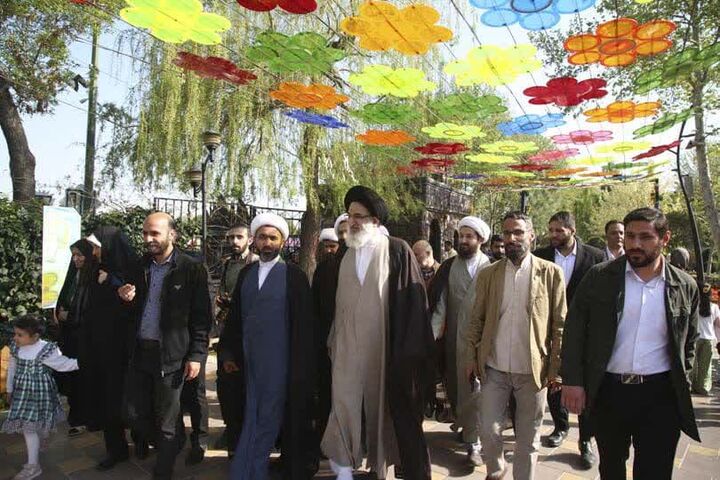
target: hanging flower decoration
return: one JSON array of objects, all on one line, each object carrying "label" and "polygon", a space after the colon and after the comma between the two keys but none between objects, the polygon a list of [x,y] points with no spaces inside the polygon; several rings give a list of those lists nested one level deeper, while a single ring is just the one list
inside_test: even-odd
[{"label": "hanging flower decoration", "polygon": [[689,119],[693,114],[692,108],[676,113],[668,113],[660,117],[652,124],[644,126],[634,131],[633,134],[635,139],[641,138],[646,136],[663,132],[670,129],[675,125]]},{"label": "hanging flower decoration", "polygon": [[120,11],[120,17],[128,23],[139,28],[148,29],[153,36],[160,40],[170,43],[180,43],[191,41],[204,45],[215,45],[221,43],[221,34],[230,28],[231,24],[228,19],[220,15],[204,12],[202,3],[198,0],[158,0],[151,2],[144,0],[125,0],[128,6]]},{"label": "hanging flower decoration", "polygon": [[415,147],[414,150],[425,155],[453,155],[470,150],[462,143],[427,143],[426,145]]},{"label": "hanging flower decoration", "polygon": [[657,88],[665,88],[672,87],[698,70],[711,69],[720,61],[720,42],[701,50],[694,47],[688,47],[677,53],[668,57],[657,67],[640,73],[634,80],[635,92],[639,94],[645,94]]},{"label": "hanging flower decoration", "polygon": [[412,142],[416,139],[404,131],[400,130],[369,130],[365,133],[356,135],[356,139],[367,145],[384,146],[397,146]]},{"label": "hanging flower decoration", "polygon": [[579,159],[575,160],[571,162],[573,166],[586,166],[588,167],[593,166],[604,165],[612,161],[612,157],[601,157],[589,156],[587,157],[583,157]]},{"label": "hanging flower decoration", "polygon": [[414,176],[420,173],[421,169],[419,169],[415,166],[411,164],[409,165],[402,165],[397,167],[396,169],[396,173],[408,176]]},{"label": "hanging flower decoration", "polygon": [[603,145],[595,149],[595,153],[608,153],[623,154],[635,151],[645,150],[651,146],[651,142],[637,141],[622,141],[614,143]]},{"label": "hanging flower decoration", "polygon": [[540,134],[551,128],[561,126],[565,124],[564,115],[560,113],[551,113],[544,115],[527,114],[517,117],[508,122],[501,122],[496,126],[504,135],[509,136],[521,134],[527,135]]},{"label": "hanging flower decoration", "polygon": [[634,156],[632,160],[637,160],[654,157],[660,155],[673,149],[679,147],[681,141],[677,140],[669,144],[654,146],[647,151],[643,153]]},{"label": "hanging flower decoration", "polygon": [[481,17],[481,22],[490,27],[506,27],[518,23],[522,28],[533,31],[547,30],[558,24],[562,14],[574,14],[595,6],[596,0],[470,0],[470,4],[480,9],[488,10]]},{"label": "hanging flower decoration", "polygon": [[588,145],[599,142],[612,140],[613,138],[612,131],[604,130],[599,131],[577,130],[566,134],[555,135],[551,137],[554,143],[560,145],[567,144],[584,145]]},{"label": "hanging flower decoration", "polygon": [[532,72],[541,68],[542,64],[535,56],[537,49],[531,44],[518,44],[507,48],[494,45],[488,45],[472,48],[464,59],[450,62],[444,68],[444,72],[455,76],[455,81],[458,86],[470,86],[481,83],[492,86],[505,85],[515,81],[520,75]]},{"label": "hanging flower decoration", "polygon": [[515,179],[526,178],[535,178],[535,173],[529,172],[510,170],[498,170],[492,171],[487,172],[487,175],[492,177],[515,178]]},{"label": "hanging flower decoration", "polygon": [[194,72],[201,77],[225,81],[239,85],[244,85],[257,78],[252,72],[238,68],[235,64],[228,60],[223,58],[211,56],[206,57],[200,56],[187,52],[179,52],[173,62],[177,66]]},{"label": "hanging flower decoration", "polygon": [[340,22],[340,29],[349,35],[358,37],[360,41],[360,47],[372,51],[384,51],[393,50],[406,55],[421,55],[426,53],[432,44],[449,41],[453,38],[452,30],[435,24],[440,20],[440,15],[437,10],[427,5],[413,4],[401,9],[386,1],[374,0],[369,0],[360,7],[358,16],[347,17]]},{"label": "hanging flower decoration", "polygon": [[475,138],[482,138],[486,136],[480,127],[472,125],[459,125],[452,123],[447,123],[443,122],[435,125],[436,126],[422,128],[422,131],[432,138],[441,139],[468,140]]},{"label": "hanging flower decoration", "polygon": [[588,117],[585,121],[593,123],[601,122],[620,123],[627,123],[639,118],[648,117],[657,114],[661,106],[661,101],[651,102],[636,103],[632,101],[615,101],[606,107],[592,109],[582,112]]},{"label": "hanging flower decoration", "polygon": [[529,101],[530,104],[540,105],[553,104],[562,107],[576,106],[584,101],[592,99],[598,99],[606,96],[608,92],[603,88],[608,84],[604,79],[595,78],[579,81],[572,77],[561,77],[549,80],[545,86],[538,86],[527,88],[523,92],[526,96],[533,97]]},{"label": "hanging flower decoration", "polygon": [[349,101],[349,97],[337,93],[334,87],[315,83],[307,86],[303,84],[294,82],[284,82],[280,84],[278,89],[270,92],[271,98],[278,100],[289,106],[302,109],[307,108],[314,108],[320,110],[330,110],[345,102]]},{"label": "hanging flower decoration", "polygon": [[455,160],[448,158],[422,158],[418,160],[413,160],[411,163],[417,167],[423,168],[430,167],[435,167],[446,168],[455,164]]},{"label": "hanging flower decoration", "polygon": [[531,172],[537,172],[551,169],[552,165],[547,164],[531,163],[525,163],[521,164],[511,165],[508,167],[516,171]]},{"label": "hanging flower decoration", "polygon": [[558,162],[577,155],[579,154],[579,150],[575,148],[570,148],[562,150],[550,150],[544,151],[528,157],[528,161],[532,163],[547,163]]},{"label": "hanging flower decoration", "polygon": [[266,12],[271,11],[278,7],[286,12],[296,14],[307,14],[317,10],[317,5],[316,0],[237,0],[237,3],[241,6],[253,11],[260,12]]},{"label": "hanging flower decoration", "polygon": [[506,112],[509,109],[503,104],[503,100],[498,96],[489,94],[480,96],[476,96],[468,93],[454,93],[434,100],[430,102],[429,107],[439,118],[446,120],[456,119],[462,121],[469,121],[492,115]]},{"label": "hanging flower decoration", "polygon": [[328,42],[323,36],[313,32],[303,32],[290,36],[274,31],[267,31],[259,34],[253,45],[247,49],[247,58],[252,61],[265,64],[271,72],[280,73],[302,72],[311,75],[316,75],[330,71],[335,62],[342,59],[345,55],[342,50],[328,46]]},{"label": "hanging flower decoration", "polygon": [[600,171],[595,171],[579,173],[579,176],[584,177],[602,177],[619,175],[621,173],[618,171],[609,171],[604,170]]},{"label": "hanging flower decoration", "polygon": [[486,178],[486,175],[479,173],[457,173],[459,174],[455,174],[451,175],[451,178],[459,180],[478,180]]},{"label": "hanging flower decoration", "polygon": [[630,18],[619,18],[599,24],[594,34],[573,35],[565,41],[564,48],[571,53],[568,62],[574,65],[582,65],[599,63],[607,67],[619,67],[631,65],[635,62],[638,56],[649,56],[661,53],[669,49],[672,45],[672,41],[667,38],[676,28],[675,22],[667,20],[653,20],[641,25],[635,20]]},{"label": "hanging flower decoration", "polygon": [[284,112],[285,115],[301,122],[320,126],[328,128],[345,128],[349,127],[348,125],[331,116],[317,114],[301,110],[292,110],[288,112]]},{"label": "hanging flower decoration", "polygon": [[376,103],[366,104],[362,108],[350,112],[351,115],[362,120],[366,123],[373,124],[404,125],[420,119],[420,114],[417,109],[410,105],[398,104],[385,101]]},{"label": "hanging flower decoration", "polygon": [[565,177],[577,174],[578,173],[583,172],[588,169],[585,167],[570,167],[572,168],[555,169],[546,171],[545,174],[546,177]]},{"label": "hanging flower decoration", "polygon": [[481,163],[494,164],[498,165],[515,163],[516,159],[510,156],[501,155],[484,153],[476,154],[466,155],[466,160],[476,163]]},{"label": "hanging flower decoration", "polygon": [[540,149],[536,143],[531,141],[521,142],[509,140],[504,141],[497,141],[492,143],[480,145],[480,148],[489,153],[503,154],[508,155],[520,155],[537,152]]},{"label": "hanging flower decoration", "polygon": [[370,95],[390,95],[402,98],[416,97],[420,92],[432,90],[436,89],[436,84],[427,80],[423,71],[418,69],[410,68],[401,68],[395,69],[385,65],[369,65],[365,67],[361,73],[355,73],[349,76],[349,82],[359,87],[366,93]]},{"label": "hanging flower decoration", "polygon": [[624,162],[612,163],[612,162],[605,165],[603,169],[607,171],[619,170],[630,169],[636,167],[648,166],[648,162]]}]

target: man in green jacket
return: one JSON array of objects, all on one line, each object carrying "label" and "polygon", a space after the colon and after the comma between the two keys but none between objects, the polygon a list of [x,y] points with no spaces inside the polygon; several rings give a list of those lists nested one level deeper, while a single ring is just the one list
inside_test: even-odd
[{"label": "man in green jacket", "polygon": [[600,457],[600,476],[605,480],[626,479],[625,467],[631,442],[634,448],[633,478],[640,480],[671,480],[674,457],[681,430],[694,439],[699,440],[689,388],[688,378],[693,363],[698,317],[698,291],[695,281],[688,275],[665,261],[662,252],[672,236],[665,215],[657,209],[643,208],[630,212],[624,219],[626,256],[593,267],[580,284],[570,307],[564,331],[561,373],[563,381],[562,404],[573,413],[585,412],[595,433]]}]

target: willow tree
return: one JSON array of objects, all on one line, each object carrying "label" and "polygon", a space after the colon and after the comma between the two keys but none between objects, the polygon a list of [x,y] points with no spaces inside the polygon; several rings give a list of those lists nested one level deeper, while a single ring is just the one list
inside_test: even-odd
[{"label": "willow tree", "polygon": [[[546,65],[558,75],[581,75],[588,72],[582,67],[574,67],[567,62],[567,53],[563,48],[564,39],[569,35],[584,33],[593,30],[599,21],[609,20],[619,17],[631,17],[642,23],[657,19],[669,19],[678,26],[672,37],[674,42],[673,50],[650,57],[639,57],[634,64],[622,68],[602,67],[602,77],[609,80],[612,88],[618,98],[631,97],[638,89],[640,75],[646,72],[644,93],[654,91],[669,111],[677,112],[689,107],[693,112],[689,124],[694,127],[693,144],[695,148],[695,162],[705,213],[712,235],[716,251],[720,251],[720,218],[708,162],[707,138],[718,131],[710,131],[706,122],[707,114],[720,106],[720,81],[715,68],[700,68],[691,62],[698,57],[689,56],[689,60],[670,67],[666,62],[669,55],[693,49],[706,53],[712,52],[718,64],[717,45],[720,35],[720,6],[717,0],[656,0],[652,3],[618,2],[614,0],[600,0],[597,5],[599,16],[587,23],[579,15],[568,31],[553,31],[531,34],[532,40],[548,58]],[[660,81],[647,81],[648,77],[656,74]],[[655,73],[648,74],[652,68]]]}]

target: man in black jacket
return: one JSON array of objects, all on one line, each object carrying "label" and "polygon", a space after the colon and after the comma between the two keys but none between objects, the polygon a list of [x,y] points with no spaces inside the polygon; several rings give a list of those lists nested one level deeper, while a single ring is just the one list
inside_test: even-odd
[{"label": "man in black jacket", "polygon": [[[575,220],[571,213],[566,211],[560,211],[553,215],[549,221],[550,246],[536,250],[534,254],[540,258],[556,263],[563,269],[566,288],[566,300],[569,307],[573,299],[576,289],[587,272],[595,265],[604,261],[604,256],[602,251],[594,247],[582,243],[576,236],[576,227]],[[547,441],[549,447],[558,447],[568,435],[569,425],[568,411],[561,404],[560,390],[553,391],[548,389],[548,403],[554,423],[554,431],[548,436]],[[591,440],[592,434],[586,424],[585,418],[581,415],[579,419],[579,447],[583,468],[591,469],[595,461]]]},{"label": "man in black jacket", "polygon": [[131,275],[130,281],[118,289],[118,296],[133,309],[135,321],[135,337],[131,342],[131,357],[127,381],[126,415],[133,432],[138,456],[143,457],[147,455],[148,442],[153,441],[159,451],[154,471],[154,479],[170,479],[178,448],[176,432],[183,383],[197,378],[207,354],[210,319],[210,304],[206,269],[202,264],[174,248],[176,233],[173,217],[164,213],[153,213],[147,217],[143,225],[143,238],[147,253],[140,270]]}]

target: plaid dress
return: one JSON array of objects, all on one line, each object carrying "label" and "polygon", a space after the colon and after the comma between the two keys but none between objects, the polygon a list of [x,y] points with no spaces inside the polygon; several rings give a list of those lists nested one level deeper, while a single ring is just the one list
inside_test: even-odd
[{"label": "plaid dress", "polygon": [[21,359],[18,354],[18,348],[14,343],[10,346],[11,352],[16,362],[16,368],[13,383],[11,407],[7,417],[0,430],[4,433],[13,433],[34,432],[46,437],[50,431],[54,431],[57,424],[64,420],[65,416],[60,402],[56,385],[52,375],[52,370],[42,362],[57,349],[57,344],[48,342],[37,355],[34,359]]}]

